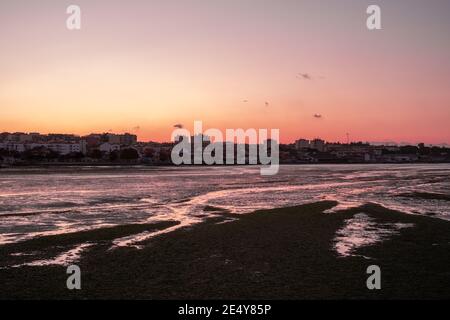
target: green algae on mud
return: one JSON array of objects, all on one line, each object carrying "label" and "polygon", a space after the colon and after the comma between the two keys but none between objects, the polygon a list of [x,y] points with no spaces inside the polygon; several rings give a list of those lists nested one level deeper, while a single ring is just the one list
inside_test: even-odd
[{"label": "green algae on mud", "polygon": [[[82,291],[68,291],[65,286],[66,276],[64,266],[27,267],[0,270],[3,289],[0,294],[0,298],[101,299],[109,298],[128,299],[356,299],[450,299],[450,222],[422,216],[408,215],[371,204],[347,210],[330,213],[323,212],[335,206],[337,202],[325,201],[300,206],[259,211],[241,216],[236,220],[223,224],[218,224],[220,219],[213,219],[187,229],[182,228],[146,241],[142,250],[127,248],[107,250],[105,246],[97,246],[85,252],[78,264],[82,272]],[[357,213],[364,213],[381,223],[411,223],[414,227],[401,230],[399,234],[382,242],[358,249],[359,256],[341,257],[332,249],[336,231]],[[366,287],[367,267],[373,264],[379,265],[382,271],[382,290],[371,290]],[[51,240],[55,244],[66,241],[63,236],[56,236]],[[106,241],[115,237],[105,235],[100,238]]]},{"label": "green algae on mud", "polygon": [[[22,242],[6,244],[1,247],[0,255],[1,265],[11,265],[23,263],[24,258],[31,254],[36,259],[44,258],[46,256],[55,255],[63,249],[68,247],[85,243],[93,243],[93,244],[110,246],[112,240],[138,233],[156,231],[177,225],[180,222],[174,221],[163,221],[154,223],[121,225],[97,229],[63,234],[44,236],[28,240]],[[20,253],[20,255],[13,255],[16,253]]]}]

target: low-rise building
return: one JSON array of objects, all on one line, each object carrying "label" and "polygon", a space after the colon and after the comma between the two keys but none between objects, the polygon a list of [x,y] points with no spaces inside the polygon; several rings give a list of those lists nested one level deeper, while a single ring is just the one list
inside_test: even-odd
[{"label": "low-rise building", "polygon": [[305,149],[310,148],[310,141],[305,139],[300,139],[295,142],[295,146],[297,150],[301,149]]},{"label": "low-rise building", "polygon": [[100,145],[99,149],[101,152],[110,153],[114,151],[119,151],[120,149],[120,145],[118,144],[112,144],[108,142]]},{"label": "low-rise building", "polygon": [[325,141],[321,139],[315,139],[311,141],[310,146],[311,148],[316,150],[320,152],[323,152],[325,149]]},{"label": "low-rise building", "polygon": [[24,152],[26,149],[25,144],[21,143],[10,142],[7,142],[0,144],[0,149],[8,150],[9,151]]},{"label": "low-rise building", "polygon": [[127,133],[123,134],[114,134],[108,133],[107,136],[107,142],[114,145],[116,144],[129,146],[137,143],[137,136],[132,134]]},{"label": "low-rise building", "polygon": [[80,143],[48,143],[44,144],[40,143],[35,143],[27,144],[26,147],[27,150],[31,150],[36,148],[43,147],[53,151],[61,155],[66,155],[72,153],[81,153],[85,154],[86,152],[85,146],[83,142],[78,142]]},{"label": "low-rise building", "polygon": [[385,154],[387,155],[383,155],[381,159],[385,162],[395,163],[410,162],[416,162],[419,158],[417,155],[413,154]]},{"label": "low-rise building", "polygon": [[15,151],[20,153],[37,148],[43,147],[53,151],[61,155],[66,155],[72,153],[81,153],[86,154],[86,146],[84,141],[80,141],[79,143],[14,143],[12,142],[0,143],[0,149],[4,149],[10,151]]}]

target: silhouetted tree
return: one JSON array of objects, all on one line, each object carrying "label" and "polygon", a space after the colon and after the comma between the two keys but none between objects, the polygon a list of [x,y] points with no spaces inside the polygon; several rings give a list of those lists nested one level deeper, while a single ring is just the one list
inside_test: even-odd
[{"label": "silhouetted tree", "polygon": [[109,155],[110,162],[111,161],[115,161],[119,159],[119,152],[116,150],[112,151]]},{"label": "silhouetted tree", "polygon": [[102,152],[98,149],[96,149],[92,150],[89,154],[89,158],[90,157],[94,159],[101,159],[103,156]]},{"label": "silhouetted tree", "polygon": [[146,148],[144,151],[145,158],[146,157],[150,158],[154,158],[153,157],[155,153],[154,149],[150,148]]},{"label": "silhouetted tree", "polygon": [[165,162],[169,160],[170,156],[170,155],[167,151],[163,150],[160,150],[159,156],[159,160],[162,162]]},{"label": "silhouetted tree", "polygon": [[122,149],[120,153],[120,158],[124,160],[134,160],[138,159],[139,155],[137,151],[135,149],[131,148],[124,148],[126,149]]}]

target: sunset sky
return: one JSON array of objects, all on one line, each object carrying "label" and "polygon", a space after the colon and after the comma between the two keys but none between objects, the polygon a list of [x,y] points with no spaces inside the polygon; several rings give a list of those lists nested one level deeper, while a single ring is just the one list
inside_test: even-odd
[{"label": "sunset sky", "polygon": [[[45,133],[131,132],[137,134],[140,140],[168,141],[174,125],[180,123],[190,130],[194,120],[202,120],[205,128],[280,128],[281,142],[290,142],[300,137],[311,138],[319,137],[331,141],[345,141],[347,131],[351,140],[441,143],[450,143],[450,0],[371,0],[149,0],[109,1],[103,0],[1,0],[0,5],[0,131],[35,131]],[[366,9],[369,4],[378,4],[382,10],[382,30],[370,31],[366,28]],[[82,12],[82,29],[70,32],[66,27],[66,8],[71,4],[80,5]]]}]

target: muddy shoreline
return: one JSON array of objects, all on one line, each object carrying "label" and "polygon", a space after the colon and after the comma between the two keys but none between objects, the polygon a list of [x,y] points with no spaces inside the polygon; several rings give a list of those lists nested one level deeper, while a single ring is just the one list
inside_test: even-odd
[{"label": "muddy shoreline", "polygon": [[[81,260],[77,262],[82,271],[82,290],[70,292],[66,287],[66,267],[56,265],[33,267],[29,266],[0,269],[1,288],[0,299],[250,299],[450,299],[450,222],[423,216],[408,215],[373,204],[333,213],[323,212],[335,206],[336,202],[326,201],[294,207],[256,211],[225,223],[225,217],[217,217],[189,228],[182,228],[141,243],[144,249],[122,248],[109,250],[112,238],[147,230],[164,229],[171,224],[122,226],[85,232],[80,234],[70,234],[34,239],[20,243],[3,246],[1,252],[2,263],[18,263],[27,256],[10,256],[15,251],[30,251],[43,250],[48,254],[61,247],[89,242],[97,243],[82,253]],[[407,223],[415,226],[400,230],[399,234],[387,240],[358,249],[354,256],[342,257],[332,248],[337,229],[344,227],[347,220],[362,212],[380,223]],[[382,272],[382,290],[371,291],[366,288],[366,268],[372,264],[380,265]]]}]

